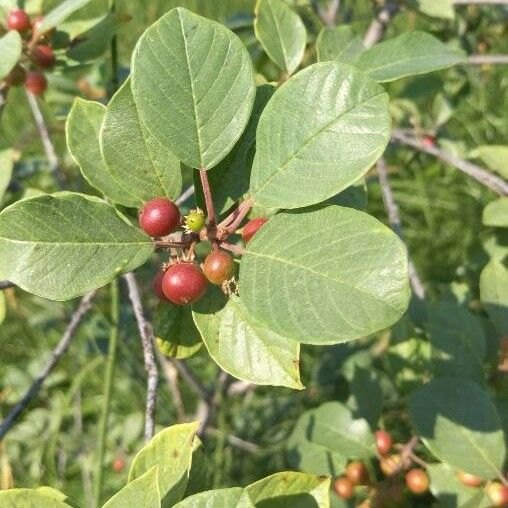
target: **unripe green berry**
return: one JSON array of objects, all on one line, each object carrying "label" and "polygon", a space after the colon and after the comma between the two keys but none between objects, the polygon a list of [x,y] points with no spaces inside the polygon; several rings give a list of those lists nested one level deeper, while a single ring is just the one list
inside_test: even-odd
[{"label": "unripe green berry", "polygon": [[205,225],[205,216],[202,210],[198,208],[194,210],[191,210],[187,216],[185,217],[185,221],[186,229],[191,232],[198,232],[202,230]]}]

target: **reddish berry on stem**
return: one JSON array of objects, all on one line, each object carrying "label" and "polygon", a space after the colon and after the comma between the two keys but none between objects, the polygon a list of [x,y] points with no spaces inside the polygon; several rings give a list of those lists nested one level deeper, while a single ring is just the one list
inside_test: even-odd
[{"label": "reddish berry on stem", "polygon": [[228,254],[222,251],[212,251],[206,258],[204,262],[203,269],[205,275],[210,282],[215,285],[220,285],[227,280],[230,279],[234,271],[235,264],[233,258]]},{"label": "reddish berry on stem", "polygon": [[167,301],[167,299],[163,291],[162,283],[164,275],[163,271],[159,272],[158,272],[154,279],[152,283],[153,290],[156,295],[159,299],[163,301]]},{"label": "reddish berry on stem", "polygon": [[195,302],[201,298],[206,290],[207,285],[207,281],[200,268],[192,263],[178,263],[170,267],[165,273],[162,282],[162,286],[164,294],[168,300],[177,305],[183,305]]},{"label": "reddish berry on stem", "polygon": [[180,213],[179,209],[173,202],[166,198],[156,198],[147,202],[142,209],[139,218],[140,227],[148,234],[153,237],[159,237],[167,235],[176,229],[180,223]]},{"label": "reddish berry on stem", "polygon": [[113,462],[112,467],[115,473],[120,473],[124,470],[125,466],[125,461],[123,458],[119,457],[117,457]]},{"label": "reddish berry on stem", "polygon": [[385,455],[391,450],[393,442],[390,434],[385,431],[381,430],[376,432],[376,442],[377,450],[380,455]]},{"label": "reddish berry on stem", "polygon": [[37,96],[41,96],[46,91],[47,87],[47,81],[45,77],[42,73],[36,71],[32,71],[27,74],[25,82],[25,88],[33,94]]},{"label": "reddish berry on stem", "polygon": [[422,138],[422,143],[425,147],[430,148],[434,147],[435,143],[435,137],[431,135],[424,135]]},{"label": "reddish berry on stem", "polygon": [[348,478],[344,477],[340,477],[335,480],[333,486],[335,492],[340,498],[345,499],[349,499],[353,497],[354,493],[354,487],[352,483]]},{"label": "reddish berry on stem", "polygon": [[31,24],[30,19],[28,15],[23,9],[17,9],[10,12],[7,17],[6,23],[9,30],[14,30],[22,33],[27,31],[31,29]]},{"label": "reddish berry on stem", "polygon": [[483,483],[482,479],[475,476],[469,473],[461,471],[459,471],[457,475],[459,480],[465,485],[471,487],[479,487]]},{"label": "reddish berry on stem", "polygon": [[406,475],[406,484],[409,490],[413,493],[419,495],[423,494],[428,491],[429,485],[429,480],[427,474],[422,470],[416,468],[409,471]]},{"label": "reddish berry on stem", "polygon": [[30,55],[32,62],[36,65],[40,67],[45,69],[50,68],[54,65],[55,61],[55,57],[53,51],[51,47],[47,45],[37,45],[32,48]]},{"label": "reddish berry on stem", "polygon": [[24,83],[26,78],[26,71],[22,66],[18,64],[12,69],[5,79],[5,82],[10,86],[16,86],[20,85]]},{"label": "reddish berry on stem", "polygon": [[269,219],[263,218],[256,218],[251,220],[243,227],[242,232],[242,237],[245,244],[247,244],[251,239],[257,232]]},{"label": "reddish berry on stem", "polygon": [[505,486],[498,482],[492,482],[487,486],[486,491],[488,496],[492,502],[494,507],[504,507],[508,506],[508,487]]},{"label": "reddish berry on stem", "polygon": [[369,477],[367,469],[364,463],[360,462],[351,462],[346,469],[346,475],[349,480],[355,485],[367,485],[369,482]]}]

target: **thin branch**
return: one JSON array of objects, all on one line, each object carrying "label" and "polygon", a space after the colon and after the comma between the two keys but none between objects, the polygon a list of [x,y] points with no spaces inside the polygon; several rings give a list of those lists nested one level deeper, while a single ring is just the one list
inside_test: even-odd
[{"label": "thin branch", "polygon": [[387,0],[384,5],[369,26],[363,40],[364,45],[368,48],[379,42],[383,37],[388,25],[399,10],[399,6],[394,0]]},{"label": "thin branch", "polygon": [[403,445],[400,445],[400,461],[398,465],[393,474],[394,475],[409,467],[411,464],[413,453],[415,448],[418,444],[420,439],[417,435],[411,437],[409,441]]},{"label": "thin branch", "polygon": [[232,244],[225,242],[220,243],[220,247],[233,253],[240,256],[244,254],[245,253],[245,249],[243,247]]},{"label": "thin branch", "polygon": [[212,394],[201,382],[195,375],[188,365],[185,361],[168,358],[167,360],[176,368],[182,377],[185,381],[201,399],[208,401],[211,400]]},{"label": "thin branch", "polygon": [[83,297],[78,307],[74,313],[66,330],[43,368],[19,402],[13,408],[9,413],[0,426],[0,440],[2,440],[17,418],[37,394],[44,382],[58,362],[62,356],[67,350],[72,340],[75,335],[79,325],[91,307],[91,303],[97,291],[92,291]]},{"label": "thin branch", "polygon": [[216,224],[216,217],[212,194],[211,189],[208,178],[207,169],[200,169],[199,172],[204,195],[207,211],[208,224],[210,228],[215,228]]},{"label": "thin branch", "polygon": [[10,288],[15,286],[15,284],[9,281],[3,280],[4,281],[0,281],[0,291],[3,290]]},{"label": "thin branch", "polygon": [[179,206],[185,203],[190,197],[194,195],[195,191],[195,189],[194,185],[192,185],[181,194],[180,197],[175,200],[175,204]]},{"label": "thin branch", "polygon": [[340,0],[330,0],[329,4],[325,8],[321,6],[318,6],[318,13],[324,24],[328,26],[336,26],[336,19],[338,11],[340,7]]},{"label": "thin branch", "polygon": [[[230,434],[226,434],[226,441],[233,446],[253,454],[258,452],[260,448],[257,444],[247,441]],[[219,429],[211,428],[207,428],[205,434],[212,436],[218,436],[223,434]]]},{"label": "thin branch", "polygon": [[434,146],[426,146],[418,139],[412,136],[407,135],[403,132],[395,129],[392,133],[392,141],[400,142],[408,146],[410,146],[422,152],[432,155],[443,162],[451,165],[470,176],[480,183],[484,185],[500,195],[504,196],[508,195],[508,183],[500,177],[471,162],[461,159],[450,153],[444,151]]},{"label": "thin branch", "polygon": [[[383,197],[385,208],[387,212],[390,225],[396,234],[404,241],[398,204],[396,203],[390,183],[385,161],[382,157],[377,164],[380,185]],[[425,290],[422,282],[411,259],[409,259],[408,266],[410,284],[415,295],[421,300],[425,299]]]},{"label": "thin branch", "polygon": [[252,199],[247,199],[246,201],[242,202],[234,212],[222,222],[219,226],[225,226],[227,235],[233,234],[237,230],[241,223],[249,213],[254,203]]},{"label": "thin branch", "polygon": [[154,344],[155,340],[153,330],[151,324],[146,320],[136,279],[133,273],[129,273],[123,276],[128,286],[129,298],[131,302],[134,312],[142,342],[145,367],[147,374],[147,397],[145,415],[145,441],[149,441],[154,436],[156,401],[157,395],[158,373],[155,359]]},{"label": "thin branch", "polygon": [[26,90],[26,93],[28,100],[44,149],[51,171],[54,175],[57,183],[60,189],[63,189],[65,185],[65,179],[62,173],[58,157],[48,131],[43,115],[36,98],[32,93]]},{"label": "thin branch", "polygon": [[493,65],[508,65],[508,55],[470,55],[468,58],[468,63],[472,65],[482,65],[486,64]]},{"label": "thin branch", "polygon": [[165,357],[159,350],[159,348],[156,348],[156,355],[167,383],[174,404],[177,412],[177,418],[180,423],[186,421],[187,417],[183,400],[178,383],[178,372],[175,366],[172,362],[170,358]]}]

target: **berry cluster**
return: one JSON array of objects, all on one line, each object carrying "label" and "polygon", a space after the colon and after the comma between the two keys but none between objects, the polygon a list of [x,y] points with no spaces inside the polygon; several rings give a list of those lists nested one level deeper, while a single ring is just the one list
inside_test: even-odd
[{"label": "berry cluster", "polygon": [[[409,446],[394,444],[391,436],[388,432],[381,430],[376,433],[376,445],[379,462],[379,469],[385,477],[378,482],[376,471],[368,469],[365,463],[358,461],[353,461],[348,464],[344,475],[335,479],[333,486],[336,495],[345,500],[351,500],[355,495],[355,487],[367,487],[368,498],[360,503],[357,508],[392,508],[404,505],[406,494],[404,487],[413,495],[420,496],[427,494],[430,486],[430,480],[425,470],[419,467],[412,467],[415,462],[425,467],[425,463],[417,457]],[[484,487],[493,507],[508,507],[508,487],[497,481],[488,482],[485,486],[483,480],[468,473],[459,471],[456,477],[466,486],[476,488]],[[391,453],[394,448],[400,449],[401,453]]]},{"label": "berry cluster", "polygon": [[[191,211],[188,215],[183,218],[177,205],[166,198],[155,198],[145,204],[139,215],[139,225],[148,234],[155,239],[158,247],[169,250],[171,254],[169,262],[163,265],[163,270],[157,274],[153,282],[153,289],[156,295],[163,301],[168,301],[178,305],[192,304],[200,299],[204,294],[207,288],[208,282],[218,286],[223,286],[233,279],[235,268],[235,263],[232,256],[219,248],[218,243],[213,243],[214,249],[205,258],[202,264],[197,263],[194,251],[196,244],[202,240],[208,238],[205,215],[199,208]],[[246,245],[252,237],[268,219],[258,218],[252,220],[245,225],[242,231],[242,237]],[[172,241],[168,235],[176,232],[180,227],[184,228],[178,241]]]},{"label": "berry cluster", "polygon": [[6,28],[9,30],[14,30],[20,33],[23,38],[23,52],[20,60],[5,79],[6,86],[19,86],[24,84],[26,89],[35,95],[39,96],[43,94],[47,87],[47,80],[44,74],[44,71],[52,68],[55,64],[55,57],[51,43],[53,35],[53,30],[45,33],[40,30],[43,20],[43,16],[38,16],[33,19],[22,9],[15,9],[8,14],[6,21]]}]

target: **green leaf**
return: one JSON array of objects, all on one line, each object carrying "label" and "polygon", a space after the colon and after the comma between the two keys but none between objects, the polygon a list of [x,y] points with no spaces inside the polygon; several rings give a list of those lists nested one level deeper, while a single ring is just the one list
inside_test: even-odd
[{"label": "green leaf", "polygon": [[216,288],[210,288],[205,296],[193,306],[194,319],[210,355],[218,364],[224,370],[237,378],[264,385],[285,386],[298,389],[303,388],[299,374],[299,343],[277,334],[268,328],[261,322],[256,322],[249,314],[238,298],[232,296],[228,299]]},{"label": "green leaf", "polygon": [[319,62],[333,61],[345,63],[354,63],[358,57],[365,49],[361,37],[355,35],[351,26],[345,25],[336,27],[326,27],[320,32],[316,42],[317,56]]},{"label": "green leaf", "polygon": [[247,494],[244,493],[242,489],[238,487],[233,488],[219,489],[204,492],[191,496],[176,504],[174,508],[254,508],[254,507]]},{"label": "green leaf", "polygon": [[222,25],[196,15],[181,7],[171,11],[146,30],[135,48],[132,64],[132,92],[142,121],[154,137],[162,143],[183,162],[191,167],[210,169],[216,165],[228,154],[240,137],[248,122],[255,97],[254,73],[248,52],[238,37]]},{"label": "green leaf", "polygon": [[329,508],[329,494],[330,478],[322,477],[296,472],[280,472],[258,481],[246,487],[245,490],[256,507],[263,508],[285,508],[289,507],[308,508]]},{"label": "green leaf", "polygon": [[262,113],[257,130],[257,148],[251,178],[251,191],[257,204],[269,208],[297,208],[321,202],[337,194],[351,185],[366,173],[383,152],[389,139],[390,121],[388,110],[388,97],[381,87],[362,72],[348,65],[335,62],[326,62],[313,65],[299,72],[277,90]]},{"label": "green leaf", "polygon": [[55,8],[45,15],[40,27],[40,32],[43,33],[56,27],[62,23],[74,13],[90,2],[92,0],[65,0],[55,7]]},{"label": "green leaf", "polygon": [[286,453],[290,466],[295,469],[308,473],[319,475],[327,475],[333,477],[339,476],[344,470],[348,461],[348,457],[311,440],[311,433],[315,419],[314,413],[315,409],[304,413],[300,416],[286,444]]},{"label": "green leaf", "polygon": [[295,12],[282,0],[258,0],[255,9],[256,18],[254,22],[254,28],[256,36],[265,51],[273,62],[288,75],[292,75],[303,59],[307,38],[306,29],[299,15]]},{"label": "green leaf", "polygon": [[378,421],[381,415],[383,403],[383,394],[378,377],[373,369],[367,369],[356,365],[354,368],[353,376],[350,383],[350,398],[347,403],[352,409],[355,418],[363,418],[368,422],[371,429],[376,429],[378,425]]},{"label": "green leaf", "polygon": [[434,380],[412,394],[409,405],[411,419],[424,443],[435,456],[453,468],[465,471],[484,479],[491,479],[501,474],[505,456],[505,442],[500,420],[495,407],[488,394],[472,381],[450,377],[443,377]]},{"label": "green leaf", "polygon": [[312,211],[280,213],[266,223],[249,243],[241,264],[240,275],[240,297],[254,319],[264,323],[275,333],[309,344],[330,344],[344,342],[365,336],[387,327],[397,321],[406,310],[409,298],[406,249],[392,231],[372,217],[357,210],[335,206],[329,206]]},{"label": "green leaf", "polygon": [[158,482],[158,466],[154,466],[145,473],[125,486],[106,503],[104,504],[103,508],[130,508],[134,506],[138,508],[161,508],[160,494]]},{"label": "green leaf", "polygon": [[470,378],[480,383],[484,382],[485,376],[483,368],[483,364],[485,357],[486,341],[482,326],[476,317],[465,308],[461,307],[454,303],[441,302],[428,308],[429,321],[428,325],[433,357],[434,370],[437,375],[450,375],[461,377]]},{"label": "green leaf", "polygon": [[428,33],[416,31],[403,34],[397,37],[375,45],[361,54],[355,65],[367,73],[378,82],[390,82],[408,76],[427,73],[446,68],[462,63],[467,59],[464,52],[446,45]]},{"label": "green leaf", "polygon": [[13,158],[13,152],[10,148],[5,150],[0,150],[0,205],[1,205],[4,195],[8,187],[11,180],[14,163]]},{"label": "green leaf", "polygon": [[162,508],[171,507],[183,497],[187,485],[192,458],[193,445],[198,428],[199,422],[174,425],[156,434],[148,444],[140,450],[133,460],[127,481],[131,482],[142,475],[156,464],[158,467],[158,480],[160,491]]},{"label": "green leaf", "polygon": [[188,358],[197,352],[202,346],[201,337],[193,321],[191,309],[187,306],[179,306],[164,302],[161,302],[157,307],[154,322],[154,331],[156,338],[158,347],[165,356],[181,359]]},{"label": "green leaf", "polygon": [[20,58],[22,50],[22,42],[20,34],[16,31],[12,30],[0,37],[0,55],[2,55],[0,61],[0,80],[4,79],[7,76],[17,63]]},{"label": "green leaf", "polygon": [[133,227],[110,206],[98,199],[75,193],[58,193],[19,201],[0,212],[0,264],[4,276],[23,289],[36,295],[55,300],[68,300],[106,284],[119,274],[133,270],[145,262],[153,252],[152,240],[138,229]]},{"label": "green leaf", "polygon": [[101,129],[100,142],[103,155],[111,174],[115,180],[122,180],[123,186],[130,194],[135,196],[142,201],[147,201],[155,197],[167,197],[172,200],[180,194],[182,186],[180,163],[172,153],[167,150],[155,137],[150,134],[142,123],[131,92],[130,79],[127,79],[108,104]]},{"label": "green leaf", "polygon": [[80,168],[82,174],[89,184],[98,190],[113,202],[129,207],[142,207],[142,200],[136,195],[130,193],[125,186],[125,177],[117,178],[106,164],[103,157],[100,146],[100,129],[107,109],[99,103],[92,101],[86,101],[77,97],[68,116],[66,127],[67,145],[72,156]]},{"label": "green leaf", "polygon": [[72,508],[72,505],[66,503],[66,496],[60,492],[48,487],[41,487],[36,489],[23,489],[25,488],[5,490],[0,491],[0,506],[3,508]]},{"label": "green leaf", "polygon": [[495,327],[501,336],[508,335],[508,269],[498,260],[492,259],[486,266],[481,273],[480,280],[480,298],[492,321]]},{"label": "green leaf", "polygon": [[455,15],[453,0],[416,0],[418,9],[421,12],[429,16],[448,19],[454,19]]},{"label": "green leaf", "polygon": [[479,146],[470,153],[470,156],[474,158],[479,158],[492,170],[500,174],[503,178],[508,179],[508,146],[498,145],[482,145],[484,146]]},{"label": "green leaf", "polygon": [[483,212],[483,222],[486,226],[497,227],[508,227],[508,197],[502,197],[494,201],[489,203],[486,207]]},{"label": "green leaf", "polygon": [[338,453],[349,459],[367,459],[375,455],[375,439],[366,420],[362,418],[355,418],[348,407],[338,402],[329,402],[323,404],[312,413],[312,419],[310,435],[310,440],[315,443],[325,447],[332,452]]},{"label": "green leaf", "polygon": [[5,298],[3,292],[0,292],[0,325],[4,321],[6,313],[6,305]]}]

